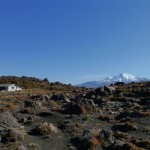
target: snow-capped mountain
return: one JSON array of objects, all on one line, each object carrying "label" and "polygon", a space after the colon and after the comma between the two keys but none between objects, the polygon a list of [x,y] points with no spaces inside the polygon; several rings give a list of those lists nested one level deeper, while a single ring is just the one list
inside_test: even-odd
[{"label": "snow-capped mountain", "polygon": [[142,78],[131,74],[125,73],[121,73],[123,74],[120,74],[116,76],[112,77],[110,76],[104,79],[105,80],[97,81],[91,81],[76,85],[79,87],[83,87],[82,86],[89,88],[96,88],[101,86],[113,84],[117,82],[122,82],[126,83],[137,82],[146,81],[150,81],[150,80],[146,78]]}]

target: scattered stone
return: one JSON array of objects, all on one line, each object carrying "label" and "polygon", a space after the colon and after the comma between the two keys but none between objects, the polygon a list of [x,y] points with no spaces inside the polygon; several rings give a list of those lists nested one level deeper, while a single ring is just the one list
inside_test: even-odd
[{"label": "scattered stone", "polygon": [[102,142],[102,145],[106,148],[115,143],[115,139],[113,135],[112,131],[108,130],[103,130],[99,133],[101,134],[99,135]]},{"label": "scattered stone", "polygon": [[86,109],[83,105],[70,103],[69,104],[65,106],[65,113],[72,114],[76,114],[77,115],[82,114],[86,114],[87,113]]},{"label": "scattered stone", "polygon": [[106,96],[107,95],[106,90],[105,92],[103,86],[102,88],[98,88],[95,90],[95,94],[101,96]]},{"label": "scattered stone", "polygon": [[59,103],[52,100],[47,103],[47,108],[48,106],[49,110],[54,111],[58,111],[58,112],[62,110],[60,109],[62,109],[60,104]]},{"label": "scattered stone", "polygon": [[[69,85],[65,85],[60,83],[47,83],[47,78],[44,82],[42,79],[38,87],[42,89],[38,89],[34,84],[34,89],[32,89],[32,95],[28,96],[30,90],[15,93],[15,92],[9,93],[1,92],[0,107],[0,141],[1,145],[0,149],[18,149],[22,150],[29,149],[59,149],[74,150],[78,149],[83,150],[150,150],[150,140],[149,142],[150,132],[149,126],[150,120],[150,82],[146,82],[125,84],[119,83],[108,86],[101,87],[96,89],[80,88]],[[28,147],[24,147],[23,144],[28,145]],[[18,146],[21,142],[23,145]],[[26,138],[27,132],[29,136]],[[25,127],[23,129],[22,123]],[[39,147],[35,144],[38,143]],[[33,83],[31,82],[31,88]],[[3,96],[6,96],[5,100]],[[35,127],[38,123],[39,125]],[[36,143],[29,143],[34,142]]]},{"label": "scattered stone", "polygon": [[42,108],[42,104],[41,101],[36,101],[29,99],[31,100],[26,100],[25,103],[25,107],[32,107],[37,109],[41,109]]},{"label": "scattered stone", "polygon": [[16,119],[17,119],[19,123],[26,123],[27,122],[27,118],[22,114],[21,113],[17,113],[14,115]]},{"label": "scattered stone", "polygon": [[129,117],[132,118],[137,118],[150,116],[150,112],[146,112],[132,111],[124,111],[122,112],[118,115],[117,115],[115,119],[117,120],[121,120],[120,119]]},{"label": "scattered stone", "polygon": [[22,145],[21,145],[15,150],[28,150]]},{"label": "scattered stone", "polygon": [[29,143],[29,145],[27,146],[29,149],[33,149],[38,148],[38,144],[34,143]]},{"label": "scattered stone", "polygon": [[3,143],[8,142],[13,142],[20,141],[21,140],[22,142],[27,135],[27,133],[22,129],[17,129],[13,128],[15,129],[11,128],[13,129],[8,129],[7,128],[6,133],[2,138],[2,142],[5,142]]},{"label": "scattered stone", "polygon": [[104,91],[105,91],[110,94],[113,94],[115,91],[116,90],[115,87],[111,86],[104,86]]},{"label": "scattered stone", "polygon": [[45,83],[49,83],[49,82],[48,78],[44,78],[43,80]]},{"label": "scattered stone", "polygon": [[45,101],[46,100],[50,100],[50,99],[49,95],[45,94],[43,95],[35,94],[33,95],[29,95],[30,99],[35,100]]},{"label": "scattered stone", "polygon": [[62,94],[56,94],[58,95],[54,94],[51,98],[52,100],[57,101],[61,101],[67,103],[71,102],[69,98],[70,96],[70,94],[69,93],[66,93]]}]

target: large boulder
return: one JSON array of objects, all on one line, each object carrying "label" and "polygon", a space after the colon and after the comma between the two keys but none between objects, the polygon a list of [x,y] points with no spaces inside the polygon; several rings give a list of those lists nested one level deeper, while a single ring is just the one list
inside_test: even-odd
[{"label": "large boulder", "polygon": [[0,114],[0,142],[15,142],[19,140],[23,140],[27,134],[26,133],[23,126],[20,125],[17,120],[11,113],[7,112],[3,112],[1,113]]},{"label": "large boulder", "polygon": [[99,88],[95,89],[95,94],[101,96],[106,96],[107,94],[105,90],[104,92],[104,87]]},{"label": "large boulder", "polygon": [[25,138],[27,134],[24,129],[10,128],[12,129],[5,129],[5,134],[3,134],[1,138],[1,142],[5,142],[3,143],[8,142],[14,142],[22,140],[24,140],[24,138]]},{"label": "large boulder", "polygon": [[115,87],[111,86],[104,86],[104,91],[110,94],[112,94],[116,91]]},{"label": "large boulder", "polygon": [[71,102],[70,99],[70,94],[68,93],[65,93],[61,94],[55,94],[50,98],[55,101],[60,101],[66,103],[70,103]]},{"label": "large boulder", "polygon": [[44,78],[43,80],[45,83],[49,83],[49,82],[48,78]]},{"label": "large boulder", "polygon": [[27,116],[26,118],[23,114],[19,113],[15,113],[14,115],[16,119],[17,119],[19,123],[26,123],[27,121]]},{"label": "large boulder", "polygon": [[103,145],[104,147],[108,147],[113,144],[115,143],[115,137],[113,135],[112,131],[108,130],[103,130],[99,133],[101,134],[99,135],[101,140],[102,140]]},{"label": "large boulder", "polygon": [[26,147],[22,146],[24,145],[19,145],[17,149],[15,150],[27,150]]},{"label": "large boulder", "polygon": [[20,126],[17,120],[11,113],[7,112],[4,112],[0,113],[0,126],[3,127],[15,127],[13,128],[18,127]]},{"label": "large boulder", "polygon": [[98,98],[94,100],[94,103],[98,105],[99,107],[103,104],[107,102],[106,101],[104,98]]},{"label": "large boulder", "polygon": [[99,148],[100,148],[101,142],[102,141],[98,138],[99,130],[100,129],[93,128],[92,129],[84,130],[84,131],[81,137],[80,141],[80,145],[81,149],[95,150]]},{"label": "large boulder", "polygon": [[40,100],[44,101],[45,100],[49,100],[50,99],[49,95],[45,94],[43,95],[39,94],[35,94],[33,95],[29,95],[30,99],[35,100]]},{"label": "large boulder", "polygon": [[25,107],[32,107],[37,109],[41,109],[42,107],[42,102],[40,101],[30,99],[28,100],[27,100],[23,103],[25,103]]},{"label": "large boulder", "polygon": [[14,115],[16,119],[17,119],[20,124],[23,124],[28,123],[33,121],[38,117],[34,115],[30,115],[21,113],[15,113]]},{"label": "large boulder", "polygon": [[70,114],[74,114],[78,115],[82,114],[86,114],[87,112],[86,107],[85,109],[84,105],[77,104],[71,103],[70,103],[66,105],[65,108],[65,113]]}]

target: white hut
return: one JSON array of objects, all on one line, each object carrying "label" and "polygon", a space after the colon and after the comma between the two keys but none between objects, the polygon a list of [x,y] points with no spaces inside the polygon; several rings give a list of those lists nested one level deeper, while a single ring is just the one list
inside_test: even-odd
[{"label": "white hut", "polygon": [[22,91],[22,88],[14,84],[0,84],[0,91]]}]

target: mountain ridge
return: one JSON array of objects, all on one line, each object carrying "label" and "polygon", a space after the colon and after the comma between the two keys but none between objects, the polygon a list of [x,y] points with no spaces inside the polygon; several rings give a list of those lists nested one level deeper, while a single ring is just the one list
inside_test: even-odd
[{"label": "mountain ridge", "polygon": [[150,81],[150,79],[140,77],[127,73],[122,73],[113,77],[111,76],[105,78],[105,79],[98,81],[90,81],[76,85],[76,86],[80,87],[84,86],[82,87],[92,88],[96,88],[101,86],[113,84],[117,82],[122,82],[126,83],[137,82],[146,81]]}]

